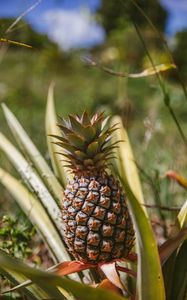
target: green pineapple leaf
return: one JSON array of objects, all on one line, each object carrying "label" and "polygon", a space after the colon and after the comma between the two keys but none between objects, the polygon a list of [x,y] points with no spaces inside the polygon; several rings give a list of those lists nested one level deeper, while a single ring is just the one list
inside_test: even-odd
[{"label": "green pineapple leaf", "polygon": [[159,256],[155,238],[152,230],[151,225],[143,209],[138,200],[133,193],[128,183],[124,178],[120,177],[123,186],[126,192],[128,200],[128,205],[130,209],[136,234],[137,244],[136,242],[138,255],[137,289],[138,299],[161,300],[165,300],[165,292],[163,278]]},{"label": "green pineapple leaf", "polygon": [[15,273],[22,274],[26,277],[32,280],[32,281],[49,295],[51,299],[64,299],[64,296],[67,297],[72,294],[75,297],[84,300],[94,300],[98,299],[107,300],[123,300],[128,298],[117,295],[117,294],[111,292],[98,288],[94,288],[89,286],[64,277],[60,277],[51,273],[32,268],[28,266],[22,262],[7,255],[7,254],[0,250],[0,264],[2,269],[8,269],[15,272]]},{"label": "green pineapple leaf", "polygon": [[61,183],[64,188],[66,184],[66,175],[67,169],[65,168],[60,160],[59,156],[55,153],[60,151],[58,146],[53,143],[51,143],[55,140],[51,138],[51,135],[61,136],[60,130],[59,129],[56,124],[57,124],[57,120],[54,102],[54,94],[53,96],[54,90],[54,85],[52,82],[49,87],[47,101],[45,117],[45,125],[47,144],[49,153],[54,171],[55,174]]},{"label": "green pineapple leaf", "polygon": [[20,147],[23,152],[33,164],[36,169],[51,192],[58,201],[61,199],[62,189],[62,187],[58,181],[54,174],[51,170],[41,154],[27,134],[19,122],[13,114],[8,108],[5,104],[2,104],[3,111],[9,127],[13,134]]}]

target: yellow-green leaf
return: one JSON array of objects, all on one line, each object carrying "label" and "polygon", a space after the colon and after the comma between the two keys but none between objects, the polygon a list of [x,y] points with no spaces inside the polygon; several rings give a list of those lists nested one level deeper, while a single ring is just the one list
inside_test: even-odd
[{"label": "yellow-green leaf", "polygon": [[184,227],[187,226],[187,200],[186,200],[179,212],[178,216],[178,220],[182,229]]},{"label": "yellow-green leaf", "polygon": [[41,234],[45,242],[58,262],[60,262],[63,260],[69,260],[70,258],[62,242],[62,240],[44,208],[39,201],[28,189],[23,186],[23,184],[4,170],[0,168],[0,182],[10,193],[20,206],[21,208],[28,217],[32,224],[36,226],[37,229]]},{"label": "yellow-green leaf", "polygon": [[157,245],[152,229],[150,222],[138,200],[133,193],[127,181],[123,178],[120,179],[122,183],[128,199],[128,204],[131,213],[136,234],[138,258],[137,273],[137,288],[138,300],[143,300],[147,299],[152,300],[165,300],[165,292],[162,271],[160,262],[160,258],[158,252]]},{"label": "yellow-green leaf", "polygon": [[133,153],[128,136],[127,132],[123,126],[121,118],[118,116],[116,116],[111,119],[111,125],[118,124],[118,128],[113,134],[112,139],[114,142],[117,141],[122,141],[118,144],[118,148],[116,148],[117,157],[116,164],[117,162],[119,172],[122,177],[126,178],[131,189],[134,194],[139,201],[139,202],[143,204],[144,202],[143,194],[141,185],[135,160]]},{"label": "yellow-green leaf", "polygon": [[117,72],[104,66],[100,63],[93,60],[89,58],[84,58],[84,61],[88,64],[93,67],[96,67],[103,71],[112,75],[120,77],[137,78],[145,77],[154,75],[158,73],[164,72],[170,69],[176,69],[176,65],[172,63],[165,63],[146,69],[139,73],[125,73]]},{"label": "yellow-green leaf", "polygon": [[54,99],[53,91],[54,89],[54,84],[52,83],[49,88],[47,100],[46,112],[45,119],[45,124],[47,141],[48,149],[52,163],[55,174],[60,180],[65,187],[66,183],[66,178],[68,170],[66,167],[63,167],[63,161],[62,163],[63,157],[59,156],[58,152],[62,152],[62,149],[57,145],[52,142],[56,141],[49,135],[56,135],[60,136],[61,134],[59,129],[57,126],[57,119],[55,110]]},{"label": "yellow-green leaf", "polygon": [[5,104],[1,104],[8,124],[16,140],[25,154],[30,159],[40,175],[40,176],[54,196],[60,202],[62,195],[62,191],[63,191],[62,187],[58,181],[54,174],[51,170],[43,157],[23,128],[19,122],[13,114],[8,108]]},{"label": "yellow-green leaf", "polygon": [[[89,286],[64,277],[60,277],[53,274],[36,269],[30,267],[20,261],[10,257],[2,251],[0,249],[0,262],[1,268],[6,268],[16,272],[22,274],[33,281],[37,285],[49,294],[50,293],[52,299],[64,299],[61,293],[62,297],[56,295],[57,293],[56,288],[60,287],[73,295],[73,296],[82,300],[95,300],[99,299],[106,300],[123,300],[128,298],[122,297],[110,291],[110,292],[103,289],[95,288]],[[53,291],[54,294],[52,298]]]},{"label": "yellow-green leaf", "polygon": [[12,44],[18,46],[20,46],[28,48],[34,48],[32,46],[27,44],[16,41],[15,41],[8,39],[4,38],[0,38],[0,43],[5,43]]}]

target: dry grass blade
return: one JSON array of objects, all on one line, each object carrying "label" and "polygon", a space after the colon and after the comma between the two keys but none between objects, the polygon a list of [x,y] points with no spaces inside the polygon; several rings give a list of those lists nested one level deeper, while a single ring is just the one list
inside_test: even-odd
[{"label": "dry grass blade", "polygon": [[39,5],[42,1],[43,0],[38,0],[36,3],[31,6],[16,18],[16,20],[10,25],[6,31],[6,33],[10,33],[13,27],[25,16]]},{"label": "dry grass blade", "polygon": [[157,65],[144,70],[142,72],[133,74],[129,73],[127,73],[115,72],[115,71],[104,66],[99,62],[97,62],[94,60],[90,58],[83,58],[84,62],[88,64],[89,66],[96,67],[105,72],[110,74],[110,75],[127,78],[140,78],[154,75],[159,73],[164,72],[170,69],[176,69],[176,65],[172,63],[164,64]]},{"label": "dry grass blade", "polygon": [[28,48],[32,48],[32,49],[34,48],[30,45],[16,41],[15,41],[8,39],[4,38],[0,38],[0,43],[4,43],[11,44],[18,46],[20,46]]}]

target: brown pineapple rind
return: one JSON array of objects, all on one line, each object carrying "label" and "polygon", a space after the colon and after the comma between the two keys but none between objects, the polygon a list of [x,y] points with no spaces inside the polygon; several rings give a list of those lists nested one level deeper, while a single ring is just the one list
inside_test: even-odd
[{"label": "brown pineapple rind", "polygon": [[134,242],[134,232],[132,222],[128,210],[124,193],[123,193],[119,183],[113,176],[109,176],[107,174],[97,177],[92,177],[82,178],[75,177],[73,181],[69,182],[64,193],[63,206],[62,210],[63,218],[66,224],[66,233],[65,231],[66,240],[69,250],[75,258],[81,261],[94,263],[110,261],[117,258],[125,257],[130,251]]}]

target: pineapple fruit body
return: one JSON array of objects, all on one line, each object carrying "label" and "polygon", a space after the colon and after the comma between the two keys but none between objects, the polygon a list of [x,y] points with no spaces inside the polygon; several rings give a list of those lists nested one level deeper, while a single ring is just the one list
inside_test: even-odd
[{"label": "pineapple fruit body", "polygon": [[134,233],[125,198],[125,196],[118,182],[113,178],[115,177],[104,175],[106,176],[95,178],[76,178],[72,181],[70,181],[65,191],[65,196],[63,202],[63,218],[66,224],[66,242],[70,250],[74,257],[81,261],[94,263],[111,261],[111,260],[127,256],[132,247],[134,238]]},{"label": "pineapple fruit body", "polygon": [[127,256],[133,245],[134,237],[134,231],[127,205],[125,195],[118,181],[113,175],[109,175],[109,170],[110,162],[114,155],[113,151],[117,143],[110,144],[111,136],[116,129],[115,126],[109,127],[102,113],[96,113],[91,119],[85,111],[81,116],[75,115],[69,115],[69,119],[62,119],[62,122],[58,125],[61,130],[62,136],[52,136],[59,140],[56,144],[63,148],[62,156],[66,158],[67,166],[74,175],[74,180],[70,181],[65,190],[62,206],[62,213],[65,224],[65,230],[66,242],[69,250],[75,258],[81,261],[95,263],[106,262]]}]

